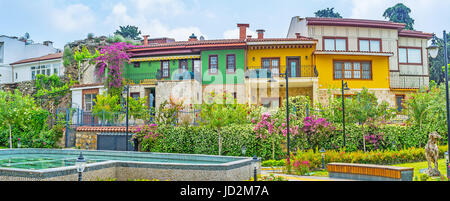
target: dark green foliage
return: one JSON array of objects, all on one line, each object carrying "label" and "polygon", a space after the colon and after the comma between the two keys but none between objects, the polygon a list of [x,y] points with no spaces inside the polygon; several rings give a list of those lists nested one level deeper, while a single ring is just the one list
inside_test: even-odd
[{"label": "dark green foliage", "polygon": [[138,36],[142,33],[141,32],[138,27],[134,26],[126,25],[128,26],[119,26],[119,30],[115,30],[117,31],[113,34],[117,34],[129,39],[136,40],[140,40],[142,39]]},{"label": "dark green foliage", "polygon": [[[157,132],[162,133],[162,137],[158,138],[158,140],[151,150],[144,150],[142,151],[177,153],[198,154],[217,155],[218,149],[218,138],[217,131],[206,127],[182,126],[160,125]],[[235,124],[222,127],[222,155],[231,156],[242,156],[241,146],[245,145],[247,149],[246,156],[250,157],[254,155],[267,159],[272,158],[272,141],[268,139],[261,139],[256,137],[252,125],[238,125]],[[275,154],[276,159],[281,159],[284,155],[280,147],[281,141],[277,139]]]},{"label": "dark green foliage", "polygon": [[389,21],[394,22],[401,23],[405,23],[406,25],[405,29],[412,30],[414,30],[413,26],[414,24],[414,19],[412,19],[409,15],[409,14],[411,11],[411,9],[401,3],[399,3],[394,6],[386,9],[384,13],[383,12],[383,17],[388,18],[389,18]]},{"label": "dark green foliage", "polygon": [[342,16],[337,12],[333,12],[334,8],[328,8],[320,10],[319,10],[314,13],[315,15],[315,17],[320,17],[337,18],[342,18]]}]

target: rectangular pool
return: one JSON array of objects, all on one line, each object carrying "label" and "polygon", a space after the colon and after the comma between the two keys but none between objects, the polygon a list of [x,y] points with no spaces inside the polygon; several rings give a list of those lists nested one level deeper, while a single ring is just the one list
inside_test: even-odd
[{"label": "rectangular pool", "polygon": [[0,151],[0,180],[76,180],[77,176],[75,165],[76,160],[81,151],[87,162],[86,169],[84,175],[92,180],[97,180],[103,178],[117,178],[118,180],[141,179],[178,180],[202,181],[205,180],[248,180],[252,175],[252,166],[253,162],[252,158],[240,157],[217,156],[190,154],[155,153],[139,152],[107,151],[99,151],[67,149],[6,149]]}]

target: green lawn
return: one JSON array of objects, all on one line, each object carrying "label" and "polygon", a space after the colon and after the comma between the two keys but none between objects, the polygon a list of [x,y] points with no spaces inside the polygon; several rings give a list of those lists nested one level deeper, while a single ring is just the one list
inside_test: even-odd
[{"label": "green lawn", "polygon": [[[414,168],[414,181],[416,179],[415,177],[419,175],[420,173],[420,169],[428,168],[428,165],[427,161],[423,161],[425,162],[406,163],[400,164],[396,164],[392,166],[410,167]],[[445,161],[444,159],[440,159],[439,161],[438,159],[438,168],[441,174],[441,175],[446,176],[447,174],[447,170],[446,166]],[[434,165],[431,166],[434,167]]]}]

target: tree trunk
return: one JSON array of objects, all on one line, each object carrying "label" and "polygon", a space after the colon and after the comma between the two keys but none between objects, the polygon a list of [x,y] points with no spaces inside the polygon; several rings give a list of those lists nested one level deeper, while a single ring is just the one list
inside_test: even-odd
[{"label": "tree trunk", "polygon": [[222,148],[221,133],[219,129],[218,132],[218,138],[219,152],[219,157],[221,155],[222,149]]},{"label": "tree trunk", "polygon": [[10,149],[12,149],[12,137],[11,124],[9,124],[9,139]]},{"label": "tree trunk", "polygon": [[272,133],[272,160],[274,160],[275,148],[275,141],[274,143],[275,139],[274,140],[275,137]]}]

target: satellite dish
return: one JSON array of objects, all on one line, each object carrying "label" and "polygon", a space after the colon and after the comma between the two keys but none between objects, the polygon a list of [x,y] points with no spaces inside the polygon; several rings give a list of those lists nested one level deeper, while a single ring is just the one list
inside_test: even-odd
[{"label": "satellite dish", "polygon": [[199,39],[201,40],[203,40],[206,39],[202,36],[201,35]]},{"label": "satellite dish", "polygon": [[27,40],[28,39],[30,38],[30,35],[27,31],[24,36]]}]

